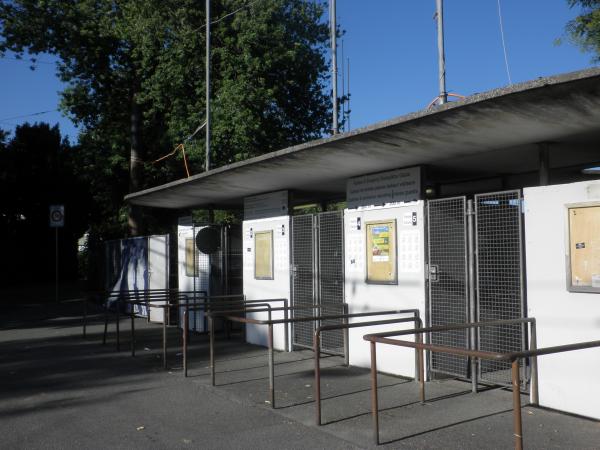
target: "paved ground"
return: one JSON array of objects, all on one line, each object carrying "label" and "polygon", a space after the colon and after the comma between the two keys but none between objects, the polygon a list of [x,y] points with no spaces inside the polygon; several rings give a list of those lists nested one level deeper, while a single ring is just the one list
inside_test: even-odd
[{"label": "paved ground", "polygon": [[[122,321],[122,352],[116,353],[112,333],[106,346],[101,346],[102,318],[96,315],[85,340],[81,336],[79,312],[73,305],[56,308],[23,308],[6,312],[0,320],[0,448],[48,449],[99,448],[372,448],[369,379],[367,370],[343,367],[338,357],[328,357],[323,360],[323,427],[314,426],[312,353],[307,351],[276,354],[276,409],[268,405],[266,353],[264,349],[221,338],[217,350],[217,388],[210,385],[207,344],[205,336],[193,336],[190,354],[190,376],[185,380],[181,373],[180,334],[175,328],[169,330],[170,349],[169,370],[163,370],[160,357],[161,327],[137,320],[137,357],[129,355],[129,324]],[[382,448],[438,449],[464,449],[509,448],[513,447],[511,394],[501,389],[490,389],[476,395],[471,394],[467,384],[453,380],[427,383],[428,404],[419,405],[417,385],[411,381],[380,375],[380,417]],[[538,408],[523,407],[525,448],[588,449],[600,448],[600,423]]]}]

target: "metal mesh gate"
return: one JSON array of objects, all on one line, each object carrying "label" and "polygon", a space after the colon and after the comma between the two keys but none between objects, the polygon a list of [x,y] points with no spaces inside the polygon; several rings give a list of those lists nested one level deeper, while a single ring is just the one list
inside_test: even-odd
[{"label": "metal mesh gate", "polygon": [[[309,317],[315,314],[343,314],[344,282],[343,237],[343,217],[340,211],[323,213],[297,216],[292,217],[292,293],[294,306],[321,306],[320,310],[294,310],[294,317]],[[312,348],[315,323],[311,322],[293,323],[293,345]],[[336,330],[323,333],[321,341],[321,350],[331,353],[343,354],[343,330]],[[326,321],[320,324],[340,323],[341,319]]]},{"label": "metal mesh gate", "polygon": [[[342,212],[335,211],[318,214],[318,255],[318,302],[321,306],[321,313],[330,315],[343,313],[344,283],[343,227],[343,219]],[[324,332],[321,341],[322,350],[334,353],[344,354],[343,329]],[[342,319],[323,321],[322,326],[342,322]]]},{"label": "metal mesh gate", "polygon": [[[467,262],[467,242],[466,197],[447,198],[428,201],[428,234],[429,266],[430,322],[432,326],[463,323],[468,321]],[[468,358],[455,355],[430,352],[430,366],[432,371],[461,377],[468,377]],[[431,344],[444,345],[466,348],[468,343],[468,330],[454,330],[441,333],[431,333]]]},{"label": "metal mesh gate", "polygon": [[[477,291],[478,295],[477,308],[479,321],[506,320],[524,317],[523,304],[523,275],[521,198],[519,190],[475,195],[477,264]],[[498,352],[522,351],[525,342],[524,335],[525,330],[522,324],[498,327],[485,327],[479,330],[478,339],[479,349]],[[500,361],[481,360],[479,367],[479,379],[497,384],[511,385],[510,362]]]},{"label": "metal mesh gate", "polygon": [[[314,242],[313,238],[314,232],[314,215],[292,216],[292,288],[293,306],[300,306],[302,307],[314,305],[315,298],[314,285]],[[292,331],[293,343],[295,346],[312,347],[312,339],[314,327],[312,322],[293,323]],[[294,317],[309,317],[313,315],[313,311],[309,309],[303,310],[294,310]]]}]

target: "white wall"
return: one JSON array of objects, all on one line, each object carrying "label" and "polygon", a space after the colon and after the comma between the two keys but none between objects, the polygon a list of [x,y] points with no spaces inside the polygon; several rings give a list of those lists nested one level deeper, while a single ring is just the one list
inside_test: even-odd
[{"label": "white wall", "polygon": [[[168,235],[148,236],[148,267],[149,289],[168,289],[169,285],[169,279],[168,275],[169,265],[169,246]],[[150,307],[150,321],[162,323],[164,318],[164,312],[163,308],[156,308]],[[166,302],[155,302],[164,304]]]},{"label": "white wall", "polygon": [[[344,215],[345,235],[345,293],[350,313],[390,310],[410,309],[414,308],[419,309],[422,321],[425,317],[425,275],[424,260],[425,256],[424,225],[424,201],[379,207],[375,207],[346,210]],[[398,255],[398,285],[366,284],[366,222],[396,219],[396,239]],[[415,374],[415,365],[414,350],[377,344],[378,370],[384,372],[411,377]],[[350,364],[362,367],[370,367],[370,344],[362,339],[364,335],[370,333],[412,328],[415,323],[406,323],[364,328],[349,329],[349,340]],[[377,316],[365,318],[358,318],[353,321],[363,321],[392,318],[389,316]],[[418,215],[416,225],[411,224],[413,211]],[[357,218],[360,218],[361,230],[357,228]],[[406,336],[406,340],[413,340],[413,336]]]},{"label": "white wall", "polygon": [[[290,216],[282,216],[265,219],[248,220],[243,222],[243,290],[247,300],[273,299],[284,298],[290,302]],[[254,272],[254,234],[258,231],[268,231],[273,230],[273,260],[274,264],[272,280],[256,280]],[[267,347],[267,338],[268,328],[264,325],[255,325],[247,324],[246,329],[247,342]],[[279,350],[285,350],[285,325],[274,325],[274,347]],[[267,312],[247,314],[247,317],[266,320],[268,316]],[[272,319],[284,318],[283,311],[273,312]],[[283,302],[271,302],[271,307],[283,307]]]},{"label": "white wall", "polygon": [[[195,234],[204,227],[194,227],[191,225],[178,224],[178,285],[180,291],[203,291],[208,293],[209,278],[210,272],[209,256],[196,249],[197,269],[198,277],[186,276],[185,263],[186,259],[185,248],[185,243],[186,239],[195,239]],[[199,310],[189,311],[188,322],[189,330],[194,331],[201,332],[205,331],[204,316],[204,312]],[[183,314],[184,308],[180,308],[179,315],[179,326],[183,327]],[[194,302],[194,298],[188,298],[188,302]]]},{"label": "white wall", "polygon": [[[538,334],[538,348],[600,339],[600,294],[588,293],[574,293],[567,290],[566,256],[567,218],[565,205],[582,202],[596,202],[600,200],[600,181],[593,181],[524,189],[528,317],[536,317]],[[538,357],[540,405],[568,412],[600,419],[600,348],[590,349]]]}]

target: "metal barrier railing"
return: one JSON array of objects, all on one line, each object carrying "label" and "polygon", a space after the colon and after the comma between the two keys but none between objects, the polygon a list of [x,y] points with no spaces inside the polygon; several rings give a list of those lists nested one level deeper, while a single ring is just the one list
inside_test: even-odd
[{"label": "metal barrier railing", "polygon": [[[273,329],[274,325],[305,322],[342,319],[345,320],[352,318],[365,317],[392,314],[399,314],[398,310],[386,311],[382,311],[361,313],[330,315],[270,320],[264,320],[217,313],[211,313],[207,314],[209,323],[211,384],[215,386],[214,330],[213,323],[214,318],[219,318],[236,322],[259,325],[266,325],[268,328],[267,340],[269,376],[269,402],[272,408],[275,408],[274,362]],[[289,310],[309,309],[313,308],[318,309],[322,306],[316,306],[296,307],[288,307]],[[272,311],[282,310],[284,308],[271,308]],[[347,353],[347,343],[345,343],[345,353]],[[261,311],[259,310],[254,310],[253,313]]]},{"label": "metal barrier railing", "polygon": [[[256,312],[268,311],[268,320],[271,320],[273,310],[284,310],[284,318],[287,318],[289,309],[287,299],[282,298],[279,299],[245,300],[241,302],[219,302],[217,307],[225,307],[227,309],[215,311],[213,307],[202,305],[185,305],[184,313],[183,346],[184,377],[187,377],[188,369],[187,359],[188,351],[189,322],[187,319],[190,311],[197,310],[201,310],[208,313],[222,314]],[[272,308],[271,303],[283,302],[284,306],[279,308]],[[285,333],[286,340],[288,335],[286,326]],[[286,350],[288,349],[286,344]]]},{"label": "metal barrier railing", "polygon": [[[520,387],[520,369],[519,360],[523,358],[530,358],[531,371],[531,404],[539,404],[537,362],[537,356],[596,347],[600,347],[600,340],[537,349],[536,318],[525,318],[520,319],[468,323],[446,326],[438,326],[426,328],[369,334],[363,336],[365,340],[370,342],[371,354],[371,396],[374,438],[376,445],[380,443],[379,434],[376,345],[378,343],[417,349],[420,354],[420,359],[423,360],[423,351],[438,352],[483,359],[509,361],[511,365],[513,408],[513,423],[515,443],[515,449],[522,450],[523,446]],[[503,353],[468,349],[423,343],[422,338],[415,342],[395,339],[391,337],[418,333],[419,334],[465,329],[508,325],[528,322],[530,326],[530,350]],[[424,388],[421,388],[421,402],[425,403],[425,395]]]},{"label": "metal barrier railing", "polygon": [[[184,308],[183,348],[184,373],[187,377],[187,347],[189,332],[189,311],[196,310],[202,310],[206,312],[234,313],[242,306],[248,311],[258,308],[264,308],[271,309],[271,305],[263,302],[283,302],[286,306],[288,299],[244,300],[230,300],[234,298],[244,298],[244,296],[236,295],[205,296],[198,298],[204,302],[200,304],[196,301],[190,302],[187,295],[183,295],[179,292],[155,292],[145,296],[145,300],[129,299],[139,297],[136,293],[126,293],[115,300],[115,316],[117,351],[120,351],[120,318],[122,305],[144,305],[148,308],[159,308],[163,309],[162,334],[162,355],[163,367],[167,369],[167,350],[168,346],[167,339],[167,315],[171,307]],[[135,330],[135,313],[132,308],[129,312],[124,313],[130,317],[131,343],[131,355],[135,356],[136,341]],[[105,310],[105,324],[103,344],[106,340],[108,319],[107,310]],[[172,304],[170,300],[178,300]]]},{"label": "metal barrier railing", "polygon": [[[316,404],[316,422],[317,426],[322,425],[321,387],[320,346],[320,338],[322,332],[342,329],[346,331],[352,328],[359,328],[389,324],[396,324],[410,322],[414,322],[416,328],[422,328],[422,321],[419,316],[419,309],[408,309],[399,311],[389,314],[382,314],[380,315],[403,314],[411,313],[414,317],[409,317],[360,322],[325,325],[317,327],[314,333],[313,344],[315,371],[314,396]],[[423,376],[420,375],[423,362],[418,356],[418,353],[415,349],[415,380],[424,383]],[[415,340],[418,334],[415,333]],[[345,364],[348,365],[348,360]]]},{"label": "metal barrier railing", "polygon": [[[203,297],[207,302],[202,305],[187,302],[183,303],[169,304],[170,303],[155,305],[154,307],[162,308],[164,313],[162,326],[163,332],[163,367],[167,370],[167,330],[166,321],[167,311],[172,307],[184,307],[183,324],[182,352],[184,371],[184,376],[187,377],[187,349],[189,334],[189,323],[188,316],[190,310],[202,310],[206,312],[213,311],[216,306],[209,301],[219,297],[215,296],[213,297]],[[218,307],[238,308],[242,304],[247,305],[247,309],[262,307],[271,308],[269,304],[256,303],[260,301],[253,300],[253,301],[218,302]],[[136,356],[134,348],[135,338],[134,315],[131,313],[132,349],[132,356]],[[230,310],[226,309],[222,312],[226,313]]]},{"label": "metal barrier railing", "polygon": [[[168,314],[170,309],[173,305],[166,299],[158,297],[154,297],[151,299],[146,298],[144,301],[134,300],[126,300],[118,299],[116,305],[116,312],[115,319],[116,329],[117,351],[120,351],[120,310],[121,304],[134,305],[145,305],[149,309],[150,307],[162,309],[163,313],[162,328],[162,338],[163,368],[167,369],[167,351],[168,345],[167,338]],[[131,336],[131,350],[132,356],[135,356],[135,312],[132,307],[128,314],[130,318]],[[108,320],[106,315],[103,343],[105,343],[106,337]],[[178,296],[178,299],[187,299],[187,296]],[[158,301],[162,302],[158,304],[154,303]],[[172,298],[170,293],[168,298]]]},{"label": "metal barrier railing", "polygon": [[[220,301],[214,303],[210,301],[206,302],[200,304],[196,303],[193,308],[186,308],[189,315],[189,311],[198,311],[209,312],[213,309],[217,309],[225,305],[229,309],[236,304],[243,306],[262,302],[277,303],[281,302],[286,309],[288,307],[288,299],[284,298],[263,299],[255,300],[247,300],[244,295],[239,302],[229,300],[229,299],[237,296],[218,296],[220,297],[210,296],[208,300],[217,299]],[[231,327],[231,321],[225,321],[225,329],[228,338],[230,337]],[[284,329],[286,343],[287,343],[289,333],[287,327]],[[288,318],[288,313],[285,309],[284,314],[284,318]],[[289,347],[286,345],[286,351],[289,351]],[[223,301],[222,299],[225,299],[229,301]]]},{"label": "metal barrier railing", "polygon": [[[175,289],[156,289],[152,290],[141,290],[115,291],[93,294],[101,297],[104,303],[110,298],[114,298],[115,312],[117,351],[120,351],[120,334],[119,329],[121,306],[125,304],[146,306],[148,313],[148,322],[150,322],[150,308],[162,308],[161,303],[155,302],[165,302],[168,306],[169,312],[172,307],[183,306],[185,305],[179,301],[184,299],[186,303],[190,303],[189,297],[194,296],[194,305],[199,299],[204,300],[204,302],[225,299],[238,298],[245,299],[244,295],[239,294],[212,296],[208,296],[202,291],[179,291]],[[106,341],[108,323],[109,305],[107,304],[104,309],[105,319],[103,338],[103,345]],[[83,336],[86,337],[87,317],[87,305],[84,301],[83,328]],[[168,325],[170,315],[163,312],[163,323],[166,319]]]},{"label": "metal barrier railing", "polygon": [[[159,308],[163,309],[163,328],[166,328],[168,324],[168,313],[172,305],[169,300],[187,300],[187,296],[173,293],[152,293],[144,296],[144,300],[138,300],[138,296],[134,294],[124,294],[114,299],[115,313],[116,343],[117,351],[120,351],[120,326],[121,310],[123,305],[128,305],[132,306],[131,311],[122,311],[126,315],[130,315],[132,322],[135,318],[135,312],[133,308],[134,305],[146,306],[148,313],[148,322],[150,315],[150,308]],[[109,314],[110,310],[107,304],[104,310],[105,321],[104,319],[103,345],[106,344],[106,340],[108,331]],[[163,332],[166,334],[166,330]]]}]

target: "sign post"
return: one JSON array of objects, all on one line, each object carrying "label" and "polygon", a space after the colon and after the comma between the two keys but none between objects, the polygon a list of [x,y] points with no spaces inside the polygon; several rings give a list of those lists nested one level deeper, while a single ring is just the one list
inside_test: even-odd
[{"label": "sign post", "polygon": [[59,256],[58,233],[58,229],[64,226],[64,205],[51,205],[49,209],[49,226],[55,229],[55,300],[58,304],[59,298]]}]

